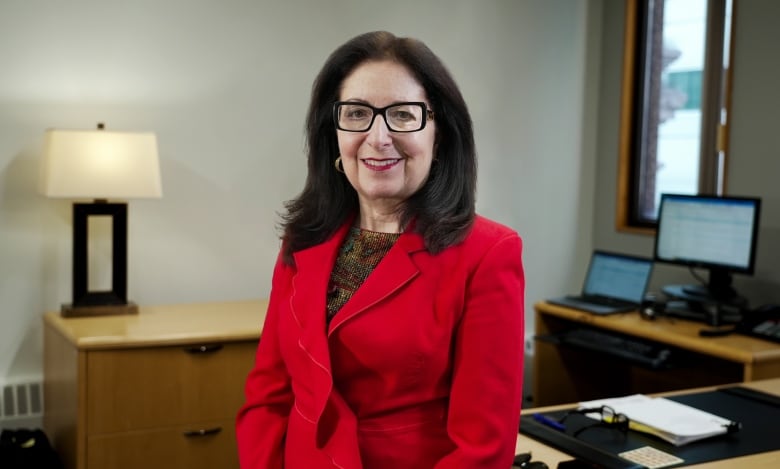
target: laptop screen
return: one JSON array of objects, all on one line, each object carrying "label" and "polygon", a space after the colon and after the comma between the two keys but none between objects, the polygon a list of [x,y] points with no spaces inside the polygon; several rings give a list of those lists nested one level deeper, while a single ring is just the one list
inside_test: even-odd
[{"label": "laptop screen", "polygon": [[652,266],[652,260],[639,257],[607,253],[600,251],[594,251],[591,261],[583,290],[583,294],[609,297],[640,304],[650,277]]}]

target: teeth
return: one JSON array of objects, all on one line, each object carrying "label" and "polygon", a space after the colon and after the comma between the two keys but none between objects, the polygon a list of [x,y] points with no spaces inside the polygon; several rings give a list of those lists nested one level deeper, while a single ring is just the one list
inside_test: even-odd
[{"label": "teeth", "polygon": [[388,160],[383,160],[379,161],[375,160],[365,160],[365,163],[370,166],[375,167],[384,167],[389,166],[395,164],[395,163],[400,160],[395,159],[392,159]]}]

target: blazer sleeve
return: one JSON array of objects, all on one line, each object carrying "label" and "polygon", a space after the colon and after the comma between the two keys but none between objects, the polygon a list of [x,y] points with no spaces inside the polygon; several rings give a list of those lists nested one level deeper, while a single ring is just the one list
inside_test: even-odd
[{"label": "blazer sleeve", "polygon": [[457,448],[438,463],[435,469],[492,469],[510,466],[514,455],[519,426],[522,392],[524,325],[524,297],[525,281],[521,258],[522,242],[518,235],[513,232],[504,236],[489,249],[477,266],[467,287],[464,312],[455,332],[454,361],[447,431]]},{"label": "blazer sleeve", "polygon": [[274,269],[271,292],[265,321],[256,354],[254,365],[247,378],[245,386],[245,403],[239,411],[236,424],[236,435],[241,469],[282,469],[284,465],[284,439],[286,434],[288,418],[293,402],[291,380],[280,352],[279,337],[279,304],[283,300],[288,267],[283,265],[280,256]]}]

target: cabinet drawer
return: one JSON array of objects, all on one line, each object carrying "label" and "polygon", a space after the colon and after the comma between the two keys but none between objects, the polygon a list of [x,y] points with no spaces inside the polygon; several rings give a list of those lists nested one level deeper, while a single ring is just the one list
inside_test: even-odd
[{"label": "cabinet drawer", "polygon": [[[165,469],[176,468],[199,469],[239,469],[233,419],[199,426],[184,426],[159,430],[140,431],[88,437],[87,452],[87,468],[133,469]],[[200,429],[208,429],[213,430],[220,427],[220,431],[198,436],[189,436],[184,433]]]},{"label": "cabinet drawer", "polygon": [[91,435],[168,426],[176,426],[195,422],[216,421],[234,418],[243,400],[244,381],[253,363],[256,341],[227,343],[223,345],[207,344],[194,344],[187,346],[91,351],[87,354],[86,375],[87,435]]}]

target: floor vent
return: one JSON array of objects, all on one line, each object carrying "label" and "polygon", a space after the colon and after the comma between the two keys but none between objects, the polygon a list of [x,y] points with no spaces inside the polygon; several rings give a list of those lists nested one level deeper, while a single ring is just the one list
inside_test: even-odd
[{"label": "floor vent", "polygon": [[27,382],[2,385],[2,391],[0,394],[0,426],[4,428],[9,428],[39,426],[42,419],[43,411],[43,385],[39,382]]}]

